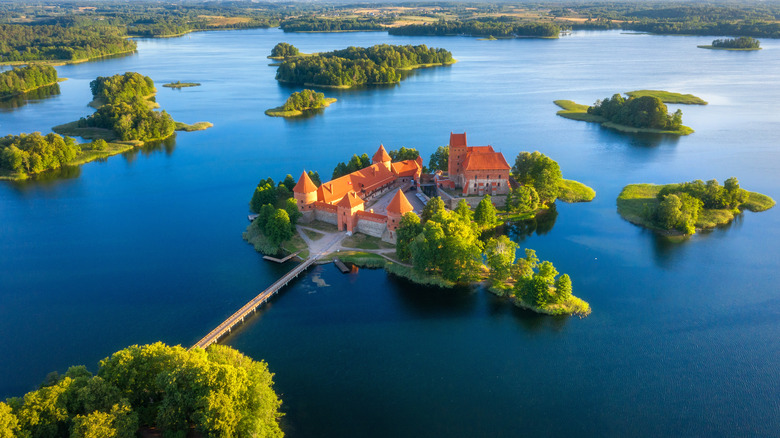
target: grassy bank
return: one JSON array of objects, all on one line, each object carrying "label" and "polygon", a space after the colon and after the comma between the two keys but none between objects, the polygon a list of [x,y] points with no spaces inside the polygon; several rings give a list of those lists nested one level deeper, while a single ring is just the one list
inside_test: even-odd
[{"label": "grassy bank", "polygon": [[199,83],[194,83],[182,82],[178,81],[176,82],[168,83],[161,85],[164,87],[177,89],[181,88],[192,87],[196,87],[202,85]]},{"label": "grassy bank", "polygon": [[374,269],[383,268],[389,273],[396,276],[404,278],[417,284],[447,288],[455,287],[455,284],[445,280],[438,276],[417,273],[413,268],[392,262],[377,254],[369,253],[358,251],[342,251],[338,253],[332,253],[322,259],[324,261],[332,260],[338,258],[344,262],[351,263],[359,267],[370,268]]},{"label": "grassy bank", "polygon": [[324,108],[329,106],[338,100],[335,98],[326,98],[323,106],[314,108],[304,108],[300,110],[284,110],[282,106],[266,110],[265,114],[272,117],[297,117],[305,114],[311,111]]},{"label": "grassy bank", "polygon": [[711,45],[697,45],[698,48],[714,50],[735,51],[755,51],[763,49],[761,48],[733,48],[719,47],[715,47]]},{"label": "grassy bank", "polygon": [[[104,150],[93,150],[93,143],[88,143],[80,144],[81,152],[73,159],[65,165],[72,166],[81,165],[95,160],[102,159],[128,151],[132,149],[137,145],[131,142],[109,142]],[[16,173],[5,171],[0,171],[0,180],[19,181],[28,179],[37,174]],[[48,170],[41,173],[49,171]]]},{"label": "grassy bank", "polygon": [[[656,196],[666,185],[642,184],[632,184],[624,187],[617,199],[617,210],[621,217],[631,223],[670,235],[682,235],[679,231],[663,229],[655,224],[649,212],[654,211],[660,203]],[[735,209],[702,209],[695,226],[698,229],[708,229],[729,223],[744,210],[749,210],[755,212],[765,211],[773,207],[776,203],[771,197],[755,192],[748,192],[748,200]]]},{"label": "grassy bank", "polygon": [[0,95],[0,100],[7,99],[18,96],[37,90],[41,88],[48,87],[67,80],[67,78],[59,78],[58,80],[53,82],[34,87],[27,89],[21,90],[11,93]]},{"label": "grassy bank", "polygon": [[583,202],[590,202],[595,198],[596,192],[591,188],[577,181],[571,180],[563,179],[559,186],[559,190],[558,199],[564,202],[570,203]]},{"label": "grassy bank", "polygon": [[641,97],[645,96],[658,97],[663,103],[694,105],[706,105],[709,103],[702,99],[691,94],[684,94],[671,92],[660,90],[637,90],[633,91],[627,92],[625,94],[632,97]]},{"label": "grassy bank", "polygon": [[197,122],[193,124],[186,124],[182,122],[175,122],[175,130],[178,131],[191,132],[204,130],[214,126],[212,123],[203,121],[204,122]]},{"label": "grassy bank", "polygon": [[252,245],[256,251],[266,255],[272,256],[287,255],[300,251],[299,256],[303,259],[307,258],[309,254],[308,246],[302,238],[297,233],[290,239],[278,245],[273,244],[257,227],[250,223],[246,230],[242,234],[242,238]]},{"label": "grassy bank", "polygon": [[664,130],[645,128],[638,128],[630,126],[622,125],[609,121],[603,117],[590,114],[587,113],[588,105],[578,104],[570,100],[557,100],[553,102],[563,109],[555,113],[562,117],[569,119],[594,123],[598,123],[602,126],[622,132],[629,133],[648,133],[661,134],[684,135],[688,135],[694,132],[692,128],[685,126],[681,126],[679,130]]}]

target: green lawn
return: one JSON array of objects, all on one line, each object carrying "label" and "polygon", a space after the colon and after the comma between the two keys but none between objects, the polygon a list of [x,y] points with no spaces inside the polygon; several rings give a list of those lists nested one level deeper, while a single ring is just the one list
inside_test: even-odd
[{"label": "green lawn", "polygon": [[561,201],[569,203],[584,202],[590,202],[595,198],[596,192],[591,188],[577,181],[563,179],[559,186],[559,193],[558,197]]},{"label": "green lawn", "polygon": [[315,220],[310,223],[300,224],[307,227],[331,233],[333,232],[337,232],[338,230],[337,226],[332,224],[327,223]]},{"label": "green lawn", "polygon": [[302,231],[305,233],[307,237],[313,241],[315,241],[320,239],[325,236],[324,235],[324,234],[311,230],[303,228]]},{"label": "green lawn", "polygon": [[202,121],[204,122],[197,122],[193,124],[187,124],[180,122],[175,122],[175,130],[178,131],[190,132],[204,130],[213,126],[212,122],[208,122]]},{"label": "green lawn", "polygon": [[342,240],[341,245],[348,248],[354,248],[370,250],[383,249],[394,249],[395,245],[383,241],[379,238],[359,233],[355,233],[351,236],[349,236]]},{"label": "green lawn", "polygon": [[665,103],[677,104],[700,105],[706,105],[709,103],[702,99],[691,94],[684,94],[671,92],[660,90],[637,90],[624,93],[629,96],[636,97],[650,96],[657,97]]}]

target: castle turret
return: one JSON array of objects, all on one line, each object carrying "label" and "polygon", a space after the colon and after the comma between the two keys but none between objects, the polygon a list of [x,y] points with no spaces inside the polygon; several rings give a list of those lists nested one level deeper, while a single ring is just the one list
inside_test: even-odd
[{"label": "castle turret", "polygon": [[372,158],[372,164],[383,164],[389,171],[391,168],[391,158],[381,143],[379,148]]},{"label": "castle turret", "polygon": [[386,208],[387,215],[388,219],[387,223],[387,227],[390,232],[392,237],[395,238],[394,233],[398,226],[403,215],[414,210],[413,207],[406,197],[403,192],[399,189]]},{"label": "castle turret", "polygon": [[310,210],[313,208],[314,204],[317,200],[317,187],[305,171],[304,171],[293,189],[293,195],[297,202],[298,209],[302,212]]},{"label": "castle turret", "polygon": [[354,192],[349,192],[336,204],[337,208],[337,223],[339,231],[345,231],[353,232],[356,222],[355,212],[364,210],[364,201]]},{"label": "castle turret", "polygon": [[462,165],[467,153],[468,148],[467,145],[466,133],[460,134],[451,133],[449,147],[448,172],[450,180],[454,181],[457,187],[461,187],[464,185],[463,174],[463,167]]}]

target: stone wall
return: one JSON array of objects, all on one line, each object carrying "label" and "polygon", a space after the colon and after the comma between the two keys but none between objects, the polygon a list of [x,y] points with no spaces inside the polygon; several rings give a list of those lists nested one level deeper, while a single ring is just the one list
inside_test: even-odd
[{"label": "stone wall", "polygon": [[315,209],[315,219],[319,221],[335,225],[337,225],[337,216],[336,212],[327,211],[320,209]]},{"label": "stone wall", "polygon": [[376,237],[381,238],[386,230],[386,224],[381,222],[365,219],[358,217],[357,224],[355,231],[368,235]]},{"label": "stone wall", "polygon": [[[449,205],[444,204],[450,209],[454,210],[457,206],[461,199],[463,199],[469,204],[472,209],[476,208],[476,207],[482,199],[482,196],[469,196],[467,197],[463,197],[451,198],[449,201]],[[497,195],[495,196],[491,196],[491,199],[494,205],[498,207],[505,207],[507,195]]]}]

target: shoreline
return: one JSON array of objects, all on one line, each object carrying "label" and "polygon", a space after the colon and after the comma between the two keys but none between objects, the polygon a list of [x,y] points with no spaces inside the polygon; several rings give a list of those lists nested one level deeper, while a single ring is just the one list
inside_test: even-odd
[{"label": "shoreline", "polygon": [[[279,79],[275,79],[280,83],[294,85],[301,85],[305,87],[321,88],[344,89],[376,85],[393,85],[400,84],[401,80],[400,78],[397,82],[367,83],[351,85],[326,85],[311,83],[304,83],[302,84],[295,82]],[[454,58],[452,62],[444,63],[418,64],[412,66],[395,68],[399,71],[411,71],[420,68],[427,68],[441,66],[447,66],[452,65],[458,62]]]},{"label": "shoreline", "polygon": [[329,107],[333,103],[338,100],[335,98],[325,98],[325,102],[322,107],[312,108],[305,108],[301,110],[288,110],[290,111],[283,110],[283,106],[267,109],[264,114],[271,117],[277,117],[292,118],[299,117],[305,115],[310,112]]},{"label": "shoreline", "polygon": [[57,81],[46,84],[41,85],[33,88],[23,90],[10,94],[0,95],[0,100],[8,99],[26,94],[27,93],[46,87],[59,84],[61,82],[68,80],[68,78],[58,78]]},{"label": "shoreline", "polygon": [[78,64],[82,63],[114,56],[131,54],[138,51],[136,48],[131,50],[125,51],[102,55],[88,58],[84,58],[73,60],[39,60],[17,61],[4,61],[0,62],[0,65],[8,65],[13,66],[18,65],[41,64],[53,66],[58,66]]},{"label": "shoreline", "polygon": [[721,47],[717,47],[710,45],[697,45],[697,49],[698,48],[713,50],[736,51],[755,51],[762,50],[762,48],[761,47],[755,48],[733,48]]},{"label": "shoreline", "polygon": [[557,115],[567,119],[599,124],[603,127],[626,133],[638,133],[661,134],[677,135],[681,136],[691,134],[695,132],[692,128],[685,126],[681,126],[679,130],[663,130],[648,128],[638,128],[625,125],[621,125],[610,121],[603,117],[586,113],[588,105],[578,104],[570,100],[555,100],[554,103],[562,109],[556,112]]}]

